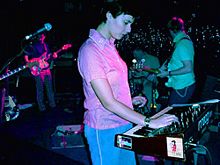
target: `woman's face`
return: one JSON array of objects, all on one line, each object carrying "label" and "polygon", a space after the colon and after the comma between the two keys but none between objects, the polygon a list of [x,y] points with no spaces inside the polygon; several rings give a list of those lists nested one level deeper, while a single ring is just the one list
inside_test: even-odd
[{"label": "woman's face", "polygon": [[134,17],[130,15],[126,14],[121,14],[115,18],[114,18],[109,12],[110,16],[107,21],[108,23],[109,28],[109,32],[111,36],[112,37],[118,40],[120,40],[122,37],[130,32],[131,32],[131,25],[134,21]]}]

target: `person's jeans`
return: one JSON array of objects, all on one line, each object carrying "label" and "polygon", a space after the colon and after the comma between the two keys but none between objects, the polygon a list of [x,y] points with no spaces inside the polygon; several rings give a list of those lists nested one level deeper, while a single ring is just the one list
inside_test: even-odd
[{"label": "person's jeans", "polygon": [[195,90],[195,83],[191,85],[182,89],[178,90],[172,89],[169,97],[168,103],[169,105],[176,104],[185,104],[189,102],[192,97]]},{"label": "person's jeans", "polygon": [[134,165],[136,164],[135,155],[133,151],[131,151],[124,149],[119,148],[114,146],[115,136],[117,134],[123,133],[127,131],[128,129],[132,128],[132,127],[131,123],[127,125],[110,129],[100,130],[92,128],[87,125],[86,124],[84,129],[85,133],[85,136],[89,145],[90,155],[91,155],[92,163],[94,165],[125,165],[123,164],[130,165]]},{"label": "person's jeans", "polygon": [[52,81],[52,77],[50,71],[42,71],[42,73],[38,76],[35,77],[36,85],[36,90],[37,100],[40,112],[41,111],[45,111],[46,109],[44,97],[44,87],[46,88],[46,92],[49,104],[50,107],[52,108],[56,107],[56,103],[55,102],[53,88]]}]

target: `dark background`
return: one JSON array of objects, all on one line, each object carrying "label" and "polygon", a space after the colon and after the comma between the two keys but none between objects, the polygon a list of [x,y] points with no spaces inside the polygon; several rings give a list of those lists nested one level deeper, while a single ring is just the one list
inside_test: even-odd
[{"label": "dark background", "polygon": [[[2,41],[1,48],[1,56],[7,58],[13,56],[20,52],[22,39],[27,35],[30,34],[43,27],[44,24],[48,22],[52,24],[53,28],[48,34],[48,39],[54,47],[65,42],[72,42],[75,50],[77,50],[83,39],[87,36],[88,30],[93,24],[97,17],[99,7],[102,1],[103,0],[35,0],[8,0],[1,3],[0,9]],[[219,8],[219,4],[218,0],[211,0],[207,1],[203,0],[147,0],[149,1],[141,0],[135,0],[133,6],[137,10],[138,10],[143,20],[150,19],[155,23],[161,27],[165,26],[169,18],[174,15],[180,16],[187,21],[191,18],[192,14],[196,14],[194,22],[197,26],[210,24],[209,25],[219,26],[220,21]]]},{"label": "dark background", "polygon": [[[56,69],[54,68],[56,81],[55,88],[59,88],[64,85],[67,89],[56,89],[59,91],[69,91],[68,86],[75,85],[73,92],[78,91],[81,81],[76,66],[76,61],[78,48],[87,37],[90,28],[95,28],[96,21],[99,14],[99,10],[101,6],[102,0],[14,0],[2,1],[0,8],[1,34],[0,63],[1,69],[7,65],[8,61],[14,59],[9,66],[11,70],[23,64],[23,57],[20,53],[25,45],[31,41],[25,41],[24,37],[35,32],[39,29],[43,27],[45,23],[51,23],[53,27],[47,34],[47,41],[50,45],[52,51],[55,51],[63,45],[70,42],[73,46],[68,52],[69,58],[60,58],[58,62],[63,62]],[[204,82],[206,75],[212,75],[219,78],[220,72],[218,68],[220,61],[220,48],[219,25],[220,23],[219,0],[208,0],[210,1],[201,0],[135,0],[131,6],[139,12],[140,17],[133,26],[132,32],[128,36],[117,43],[118,48],[121,54],[128,64],[131,61],[130,50],[137,45],[141,45],[152,54],[158,56],[161,62],[167,57],[170,51],[170,45],[168,39],[166,28],[166,24],[172,16],[180,16],[185,20],[186,28],[194,43],[196,52],[195,59],[195,69],[197,76],[198,82]],[[65,82],[70,82],[66,84],[59,85],[59,79]],[[27,75],[27,70],[19,74]],[[65,79],[61,76],[68,74]],[[11,79],[16,78],[13,75]],[[28,82],[27,84],[33,84]]]},{"label": "dark background", "polygon": [[[18,119],[3,123],[0,128],[1,135],[0,144],[0,160],[1,164],[25,163],[26,164],[87,164],[80,162],[84,161],[89,163],[85,148],[80,148],[57,150],[57,154],[51,150],[50,145],[51,136],[57,125],[81,124],[83,116],[82,92],[81,81],[76,65],[77,52],[79,47],[88,35],[89,29],[95,26],[102,0],[3,0],[0,6],[0,70],[5,67],[9,60],[11,62],[9,66],[11,70],[24,64],[23,57],[20,53],[24,45],[29,43],[29,41],[24,41],[24,37],[35,32],[39,29],[43,27],[45,23],[51,23],[53,27],[47,34],[47,41],[54,52],[64,44],[70,43],[74,46],[57,60],[55,68],[52,71],[57,102],[59,110],[54,112],[48,112],[45,114],[40,114],[34,111],[36,107],[21,110]],[[122,56],[128,64],[131,62],[131,50],[138,45],[143,47],[147,51],[153,55],[158,56],[162,63],[171,51],[166,29],[166,22],[173,16],[181,16],[185,21],[186,25],[186,29],[193,41],[195,46],[195,67],[197,83],[196,95],[201,96],[206,99],[219,98],[219,94],[213,92],[216,87],[220,90],[219,75],[220,77],[220,46],[219,27],[220,23],[219,0],[133,0],[132,7],[139,11],[140,17],[133,25],[131,33],[116,44]],[[27,69],[9,77],[9,94],[17,97],[19,104],[35,102],[35,90],[34,83]],[[215,134],[209,136],[203,135],[210,141],[206,145],[210,152],[213,159],[213,165],[219,164],[219,132]],[[16,87],[17,80],[19,80],[19,85]]]}]

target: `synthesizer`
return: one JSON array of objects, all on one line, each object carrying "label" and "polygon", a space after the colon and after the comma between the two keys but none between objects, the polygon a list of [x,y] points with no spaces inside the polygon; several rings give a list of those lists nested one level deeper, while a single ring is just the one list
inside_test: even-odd
[{"label": "synthesizer", "polygon": [[176,160],[186,160],[186,153],[190,148],[192,144],[197,144],[201,137],[207,129],[212,121],[214,110],[215,112],[219,101],[218,99],[207,100],[207,101],[190,104],[175,104],[162,110],[153,116],[153,118],[159,117],[164,114],[173,114],[178,117],[179,123],[173,123],[169,126],[157,129],[153,129],[137,125],[123,134],[117,134],[115,137],[115,146],[121,148],[134,151],[139,154],[157,156],[164,158]]}]

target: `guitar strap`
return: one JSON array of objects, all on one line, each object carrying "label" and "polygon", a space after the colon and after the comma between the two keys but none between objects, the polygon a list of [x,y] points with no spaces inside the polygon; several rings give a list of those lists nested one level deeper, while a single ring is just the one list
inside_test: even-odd
[{"label": "guitar strap", "polygon": [[44,58],[45,60],[45,62],[46,60],[48,64],[49,62],[49,66],[42,69],[40,70],[46,70],[51,67],[50,66],[51,61],[47,60],[50,58],[48,52],[49,54],[48,49],[48,48],[45,42],[43,42],[44,53],[46,53]]},{"label": "guitar strap", "polygon": [[178,43],[177,41],[173,47],[173,51],[172,49],[171,53],[165,62],[167,65],[169,63],[172,57],[172,53],[173,53],[177,45],[180,41],[184,40],[184,39],[192,41],[191,40],[189,37],[185,37],[181,38],[179,41],[178,39]]},{"label": "guitar strap", "polygon": [[44,48],[45,52],[49,52],[48,51],[47,47],[45,43],[43,43]]},{"label": "guitar strap", "polygon": [[44,51],[43,55],[45,53],[46,54],[44,58],[47,60],[48,60],[48,55],[49,51],[48,53],[48,48],[45,42],[43,44]]}]

